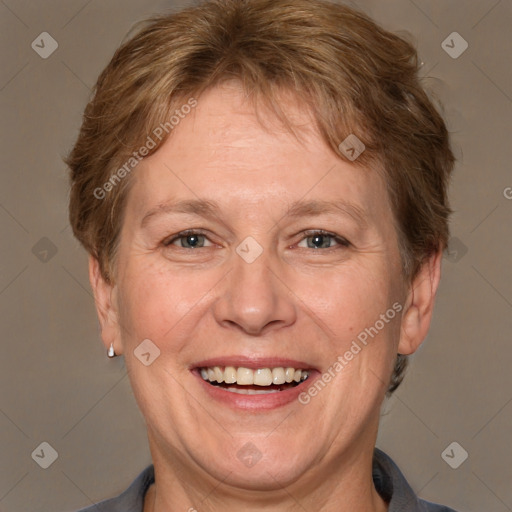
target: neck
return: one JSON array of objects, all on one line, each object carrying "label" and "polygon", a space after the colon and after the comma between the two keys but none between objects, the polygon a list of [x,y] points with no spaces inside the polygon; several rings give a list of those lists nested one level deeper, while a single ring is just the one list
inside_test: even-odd
[{"label": "neck", "polygon": [[229,473],[223,480],[214,478],[189,460],[180,463],[176,455],[166,457],[152,447],[153,462],[155,469],[155,483],[149,489],[145,499],[144,512],[162,512],[170,510],[181,510],[191,512],[238,512],[242,510],[249,512],[259,511],[263,508],[269,512],[281,512],[296,511],[297,507],[320,512],[387,512],[388,507],[375,489],[372,478],[373,443],[369,449],[351,448],[327,464],[320,463],[295,481],[284,486],[276,479],[274,489],[261,491],[236,487],[229,482]]}]

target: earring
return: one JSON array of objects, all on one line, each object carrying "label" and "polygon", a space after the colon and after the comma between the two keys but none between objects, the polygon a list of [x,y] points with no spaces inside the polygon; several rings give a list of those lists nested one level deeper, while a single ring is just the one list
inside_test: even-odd
[{"label": "earring", "polygon": [[111,343],[109,349],[108,347],[107,356],[110,358],[112,358],[116,356],[113,343]]}]

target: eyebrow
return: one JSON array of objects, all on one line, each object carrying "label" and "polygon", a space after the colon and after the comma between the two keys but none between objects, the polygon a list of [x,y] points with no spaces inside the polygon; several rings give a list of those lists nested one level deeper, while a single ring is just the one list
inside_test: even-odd
[{"label": "eyebrow", "polygon": [[294,218],[306,216],[317,216],[325,214],[341,214],[352,217],[358,223],[366,227],[369,223],[368,217],[364,210],[356,204],[341,200],[337,201],[316,200],[306,201],[301,200],[292,204],[289,210],[283,217],[289,217]]},{"label": "eyebrow", "polygon": [[151,218],[165,214],[177,213],[198,215],[204,217],[220,217],[220,209],[217,203],[213,201],[203,200],[198,199],[196,200],[188,200],[170,201],[159,205],[149,210],[144,216],[141,222],[141,226],[144,227]]},{"label": "eyebrow", "polygon": [[[367,215],[362,208],[355,204],[343,200],[337,201],[315,200],[300,200],[293,203],[288,210],[280,219],[289,218],[296,218],[308,216],[317,216],[325,214],[341,214],[353,218],[356,222],[364,227],[368,226],[369,220]],[[165,214],[170,214],[177,213],[197,215],[206,218],[221,218],[221,210],[218,204],[214,201],[199,199],[185,200],[169,201],[161,204],[149,210],[143,217],[141,223],[142,228],[148,223],[150,219]]]}]

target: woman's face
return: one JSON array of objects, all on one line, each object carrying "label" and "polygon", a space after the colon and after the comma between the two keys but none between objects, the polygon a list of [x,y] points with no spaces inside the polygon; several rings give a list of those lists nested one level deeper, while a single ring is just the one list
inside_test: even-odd
[{"label": "woman's face", "polygon": [[[373,449],[381,401],[385,393],[398,348],[403,303],[406,296],[392,214],[383,178],[374,170],[358,168],[336,156],[313,129],[309,117],[289,100],[285,108],[304,129],[302,144],[261,109],[259,114],[270,132],[260,125],[253,109],[236,86],[222,86],[203,94],[193,112],[184,117],[160,149],[137,166],[127,202],[117,259],[117,271],[109,319],[104,326],[104,338],[114,331],[116,351],[124,354],[135,396],[146,420],[153,459],[180,467],[181,471],[254,489],[280,487],[298,480],[321,478],[341,460],[354,460]],[[203,379],[204,369],[230,383],[212,384]],[[306,376],[310,377],[296,385],[285,381]],[[233,383],[234,377],[241,383],[256,379],[255,385]],[[178,235],[188,229],[194,234]],[[275,378],[278,385],[266,385]]]}]

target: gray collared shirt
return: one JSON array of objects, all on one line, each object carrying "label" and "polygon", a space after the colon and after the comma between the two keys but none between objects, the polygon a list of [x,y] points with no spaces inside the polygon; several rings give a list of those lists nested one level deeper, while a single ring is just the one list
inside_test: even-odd
[{"label": "gray collared shirt", "polygon": [[[375,448],[373,463],[373,478],[376,489],[385,501],[389,503],[388,512],[457,512],[450,508],[419,499],[409,485],[401,472],[392,459],[379,449]],[[144,497],[149,487],[154,481],[154,468],[151,464],[135,479],[128,489],[118,496],[88,507],[77,512],[143,512]]]}]

